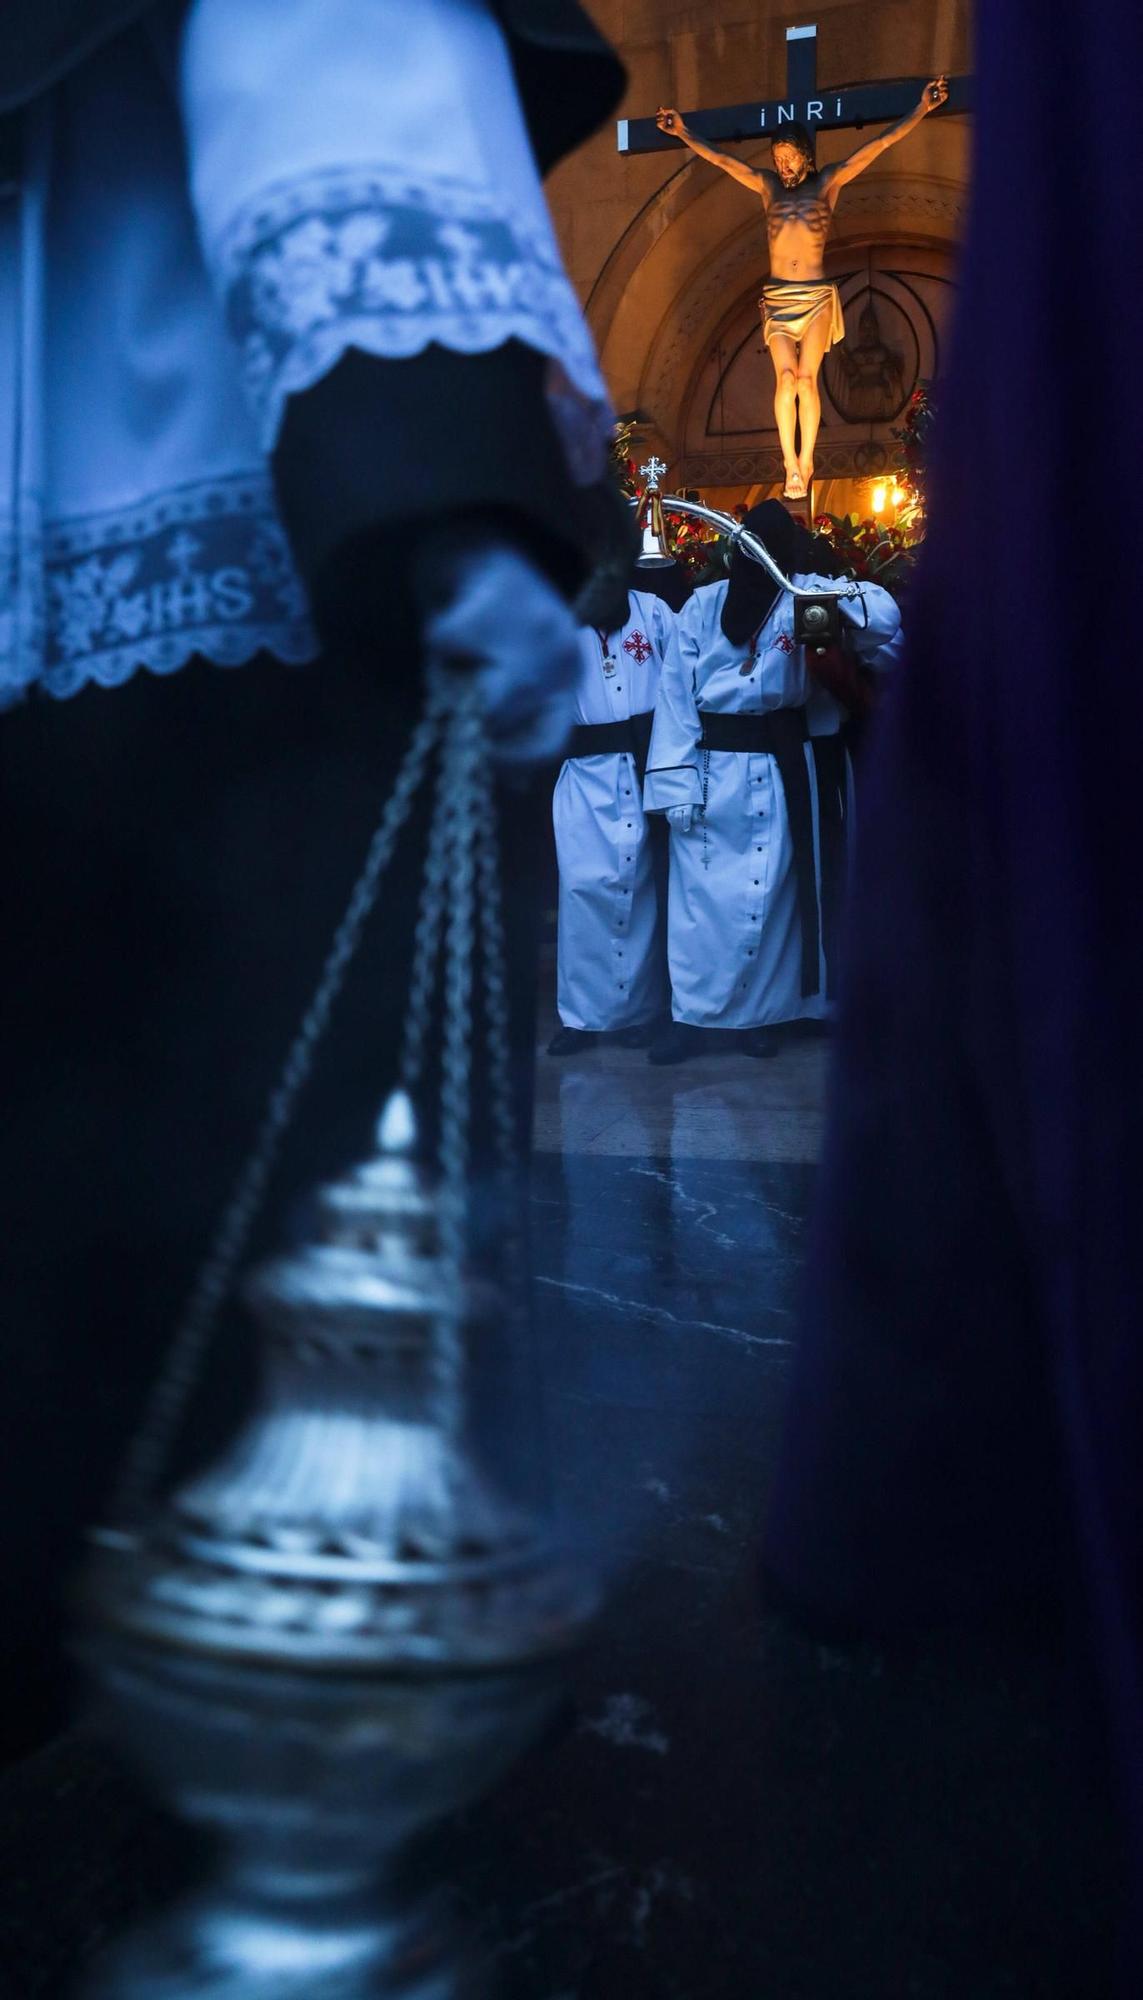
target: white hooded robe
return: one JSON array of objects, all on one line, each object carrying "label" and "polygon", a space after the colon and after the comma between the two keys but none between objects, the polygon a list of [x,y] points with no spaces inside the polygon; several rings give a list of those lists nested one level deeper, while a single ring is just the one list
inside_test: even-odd
[{"label": "white hooded robe", "polygon": [[[559,872],[558,1009],[562,1025],[593,1033],[648,1023],[665,1010],[667,994],[663,894],[656,872],[634,758],[625,751],[568,758],[561,769],[552,804]],[[654,709],[663,664],[675,643],[675,615],[657,597],[631,592],[628,619],[622,630],[601,635],[589,627],[580,632],[581,671],[576,693],[577,724],[615,723]]]},{"label": "white hooded robe", "polygon": [[[802,993],[802,942],[789,811],[774,755],[699,749],[703,712],[761,714],[783,708],[805,708],[814,692],[802,649],[793,641],[793,599],[781,592],[751,647],[727,640],[720,619],[729,584],[723,582],[697,590],[677,620],[677,647],[661,680],[644,794],[646,812],[667,812],[678,804],[695,808],[690,832],[671,825],[668,948],[674,1019],[697,1027],[741,1029],[823,1016],[827,1009],[825,967],[818,935],[819,991]],[[863,584],[857,597],[841,603],[848,641],[862,661],[873,665],[897,635],[901,617],[893,599],[876,585]],[[806,574],[791,580],[806,590],[837,588],[834,580]]]}]

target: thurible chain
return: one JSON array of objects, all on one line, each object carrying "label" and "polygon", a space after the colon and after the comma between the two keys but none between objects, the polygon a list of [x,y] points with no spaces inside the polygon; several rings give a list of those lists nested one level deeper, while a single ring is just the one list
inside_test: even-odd
[{"label": "thurible chain", "polygon": [[439,1155],[441,1172],[440,1207],[442,1252],[452,1278],[452,1306],[438,1324],[435,1351],[439,1422],[455,1435],[461,1424],[463,1375],[463,1275],[466,1258],[468,1207],[468,1171],[472,1052],[472,1000],[475,940],[475,849],[479,836],[476,773],[486,754],[479,688],[471,681],[458,686],[442,759],[440,809],[448,814],[451,853],[450,882],[445,938]]},{"label": "thurible chain", "polygon": [[441,732],[445,713],[444,690],[432,691],[426,711],[416,728],[310,1002],[269,1100],[253,1148],[237,1179],[173,1337],[165,1365],[150,1398],[141,1427],[129,1451],[114,1499],[112,1519],[118,1527],[136,1522],[152,1496],[202,1368],[219,1315],[260,1214],[269,1180],[376,897]]}]

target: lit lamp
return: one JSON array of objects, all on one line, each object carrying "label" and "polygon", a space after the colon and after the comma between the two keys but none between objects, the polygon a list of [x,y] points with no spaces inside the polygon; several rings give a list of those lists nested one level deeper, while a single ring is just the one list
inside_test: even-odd
[{"label": "lit lamp", "polygon": [[872,495],[872,509],[875,516],[883,513],[886,507],[887,489],[884,482],[879,482],[874,485]]},{"label": "lit lamp", "polygon": [[675,559],[669,549],[663,516],[660,481],[669,467],[657,457],[653,457],[642,469],[647,484],[639,515],[639,528],[641,536],[641,548],[636,567],[649,568],[673,566]]}]

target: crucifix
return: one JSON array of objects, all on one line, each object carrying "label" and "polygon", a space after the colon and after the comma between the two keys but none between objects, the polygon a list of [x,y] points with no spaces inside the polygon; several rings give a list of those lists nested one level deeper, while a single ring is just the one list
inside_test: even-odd
[{"label": "crucifix", "polygon": [[[785,468],[785,499],[805,502],[812,483],[814,453],[821,412],[818,378],[825,352],[846,334],[837,286],[826,280],[823,259],[836,203],[843,188],[930,114],[971,109],[971,78],[910,79],[825,89],[817,84],[817,28],[811,25],[787,30],[788,69],[786,98],[683,115],[673,108],[661,108],[656,118],[619,121],[619,151],[628,154],[662,149],[680,142],[760,197],[766,218],[771,267],[760,302],[764,338],[775,374],[775,415]],[[888,118],[895,122],[842,159],[818,170],[814,147],[815,131],[855,127]],[[774,169],[754,169],[709,142],[753,140],[762,134],[770,139]]]}]

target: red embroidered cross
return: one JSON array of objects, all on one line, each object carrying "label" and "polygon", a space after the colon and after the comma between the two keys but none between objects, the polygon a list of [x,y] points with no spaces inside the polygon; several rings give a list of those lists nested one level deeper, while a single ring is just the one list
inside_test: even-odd
[{"label": "red embroidered cross", "polygon": [[789,635],[782,633],[777,636],[774,642],[776,649],[785,654],[792,653],[795,649],[795,642]]},{"label": "red embroidered cross", "polygon": [[623,643],[625,651],[633,657],[637,663],[641,664],[650,657],[653,649],[645,635],[640,631],[635,631],[626,638]]}]

